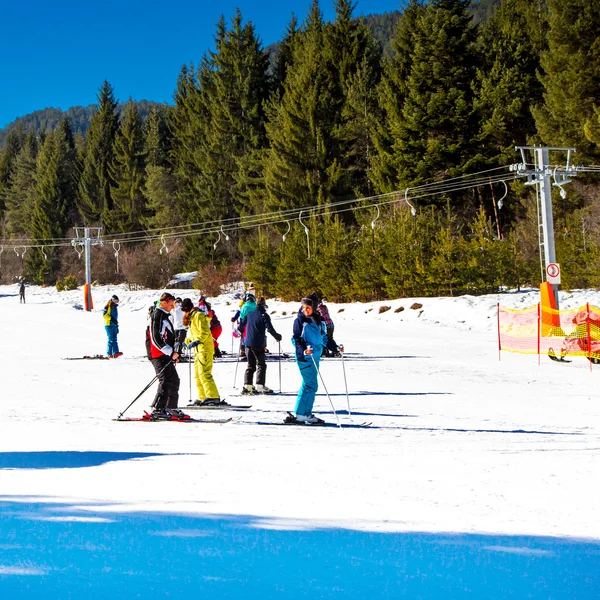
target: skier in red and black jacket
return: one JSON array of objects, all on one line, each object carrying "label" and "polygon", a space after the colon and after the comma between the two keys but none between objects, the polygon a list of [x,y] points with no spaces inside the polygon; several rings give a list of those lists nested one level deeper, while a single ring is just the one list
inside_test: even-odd
[{"label": "skier in red and black jacket", "polygon": [[175,333],[170,317],[170,312],[174,309],[175,297],[166,291],[160,298],[159,305],[151,312],[150,324],[147,330],[146,348],[148,356],[155,370],[159,383],[157,393],[152,405],[154,409],[150,417],[154,420],[171,420],[175,418],[183,418],[187,417],[178,407],[180,381],[175,365],[179,359],[179,348],[175,347]]}]

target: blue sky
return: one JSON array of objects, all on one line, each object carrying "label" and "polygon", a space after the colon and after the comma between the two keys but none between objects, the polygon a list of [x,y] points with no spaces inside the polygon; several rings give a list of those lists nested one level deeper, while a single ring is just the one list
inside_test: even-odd
[{"label": "blue sky", "polygon": [[[80,0],[1,0],[0,5],[0,22],[2,30],[0,37],[0,128],[20,116],[48,107],[67,109],[72,106],[95,104],[97,91],[105,78],[113,86],[118,101],[126,101],[129,97],[171,103],[180,65],[199,61],[204,52],[211,46],[216,24],[221,14],[229,21],[239,6],[245,21],[252,21],[265,46],[280,40],[293,11],[301,21],[305,18],[311,0],[217,0],[105,0],[100,1]],[[398,8],[399,0],[357,0],[355,15],[388,12]],[[321,0],[321,8],[327,21],[334,17],[333,0]]]}]

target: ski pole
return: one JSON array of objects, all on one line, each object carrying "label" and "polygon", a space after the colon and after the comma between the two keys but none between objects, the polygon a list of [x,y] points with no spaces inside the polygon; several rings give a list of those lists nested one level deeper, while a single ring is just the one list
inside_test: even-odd
[{"label": "ski pole", "polygon": [[240,334],[240,341],[239,348],[237,354],[236,366],[234,376],[233,387],[235,388],[236,381],[238,368],[240,360],[240,356],[242,343],[242,338]]},{"label": "ski pole", "polygon": [[281,362],[282,358],[281,353],[281,345],[279,341],[278,343],[279,363],[279,392],[281,395],[282,391],[282,383],[281,366]]},{"label": "ski pole", "polygon": [[337,422],[339,427],[341,427],[342,426],[338,415],[334,407],[333,403],[329,394],[322,376],[314,358],[314,357],[311,351],[310,355],[311,357],[316,370],[322,383],[330,403],[333,411],[336,417]]},{"label": "ski pole", "polygon": [[121,412],[117,418],[117,420],[121,418],[125,413],[154,383],[159,377],[170,365],[172,361],[169,361],[154,377],[148,384],[128,406],[125,410]]},{"label": "ski pole", "polygon": [[188,360],[189,382],[189,404],[192,404],[192,357],[193,351],[192,349],[188,349]]},{"label": "ski pole", "polygon": [[343,345],[339,345],[338,350],[340,353],[342,361],[343,372],[345,387],[347,401],[348,411],[349,416],[351,416],[351,411],[349,399],[348,389],[346,375],[344,359],[343,357],[344,347]]}]

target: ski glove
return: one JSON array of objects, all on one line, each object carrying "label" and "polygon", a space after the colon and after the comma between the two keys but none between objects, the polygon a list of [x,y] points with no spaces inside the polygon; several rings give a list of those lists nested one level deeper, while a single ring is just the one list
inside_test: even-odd
[{"label": "ski glove", "polygon": [[200,343],[199,339],[188,344],[187,347],[188,349],[192,349],[200,345]]},{"label": "ski glove", "polygon": [[274,337],[277,342],[281,342],[282,338],[282,335],[280,334],[276,334]]}]

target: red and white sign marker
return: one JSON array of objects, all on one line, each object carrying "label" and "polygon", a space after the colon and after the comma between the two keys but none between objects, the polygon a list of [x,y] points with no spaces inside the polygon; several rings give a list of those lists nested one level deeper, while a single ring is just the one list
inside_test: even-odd
[{"label": "red and white sign marker", "polygon": [[549,263],[546,268],[547,277],[547,281],[552,284],[560,284],[561,280],[560,273],[560,267],[558,263]]}]

